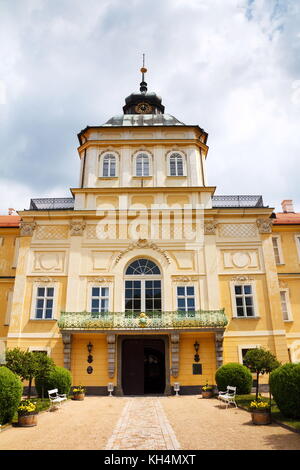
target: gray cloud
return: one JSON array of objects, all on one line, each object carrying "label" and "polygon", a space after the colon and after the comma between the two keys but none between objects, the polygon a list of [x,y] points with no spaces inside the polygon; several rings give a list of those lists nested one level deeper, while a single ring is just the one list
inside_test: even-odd
[{"label": "gray cloud", "polygon": [[0,1],[0,99],[5,102],[0,107],[0,136],[2,147],[0,166],[0,211],[6,211],[8,205],[21,209],[29,206],[28,196],[66,195],[69,187],[77,186],[79,169],[77,133],[87,125],[99,125],[122,110],[124,98],[137,88],[140,80],[139,70],[142,52],[146,52],[149,88],[162,96],[166,111],[186,123],[198,124],[208,132],[210,150],[207,161],[209,184],[217,186],[217,194],[262,194],[266,203],[279,209],[282,198],[293,198],[300,211],[299,169],[300,66],[299,62],[300,32],[299,27],[300,5],[292,0],[279,1],[261,0],[164,0],[130,0],[126,2],[119,0],[71,0],[20,0]]}]

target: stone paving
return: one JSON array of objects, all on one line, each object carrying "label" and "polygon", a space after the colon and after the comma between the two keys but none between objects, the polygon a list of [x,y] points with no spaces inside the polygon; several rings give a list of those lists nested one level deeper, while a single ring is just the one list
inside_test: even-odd
[{"label": "stone paving", "polygon": [[106,446],[106,450],[171,450],[180,449],[180,445],[170,424],[165,414],[161,404],[157,397],[135,397],[130,399],[125,406],[121,416],[113,433]]}]

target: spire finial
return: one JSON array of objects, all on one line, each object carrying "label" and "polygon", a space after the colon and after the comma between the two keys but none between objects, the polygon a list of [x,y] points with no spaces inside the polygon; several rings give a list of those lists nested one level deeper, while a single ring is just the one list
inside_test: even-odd
[{"label": "spire finial", "polygon": [[147,92],[147,84],[144,80],[144,75],[147,71],[147,68],[145,66],[145,55],[143,52],[143,65],[140,70],[142,74],[142,82],[140,84],[140,91],[143,92]]}]

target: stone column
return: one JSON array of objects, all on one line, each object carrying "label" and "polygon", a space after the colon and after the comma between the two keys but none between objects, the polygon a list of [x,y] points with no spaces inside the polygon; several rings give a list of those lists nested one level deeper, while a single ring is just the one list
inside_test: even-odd
[{"label": "stone column", "polygon": [[173,333],[170,338],[171,346],[171,376],[175,378],[177,378],[179,374],[179,350],[180,334],[178,333]]},{"label": "stone column", "polygon": [[64,347],[63,351],[64,353],[64,367],[69,370],[71,370],[71,348],[72,338],[72,334],[63,332],[62,335],[62,339]]},{"label": "stone column", "polygon": [[116,335],[112,334],[108,334],[107,336],[108,354],[108,374],[109,378],[114,378],[115,372],[115,363],[116,343]]},{"label": "stone column", "polygon": [[215,334],[215,342],[216,360],[216,365],[217,369],[223,365],[223,333],[218,333],[220,332],[216,333]]}]

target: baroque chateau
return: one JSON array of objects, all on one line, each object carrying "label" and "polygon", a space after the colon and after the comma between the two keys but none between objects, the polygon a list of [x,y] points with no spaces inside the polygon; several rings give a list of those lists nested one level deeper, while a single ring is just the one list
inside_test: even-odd
[{"label": "baroque chateau", "polygon": [[5,349],[17,347],[31,351],[44,351],[59,365],[71,370],[74,385],[85,385],[88,394],[108,394],[108,384],[112,384],[116,395],[172,394],[178,383],[181,395],[199,393],[202,385],[215,383],[215,371],[224,363],[241,362],[248,349],[260,346],[268,349],[282,362],[300,362],[300,214],[295,213],[291,200],[282,201],[282,213],[276,213],[257,195],[215,195],[216,187],[208,185],[205,166],[208,153],[208,135],[200,126],[185,124],[166,112],[160,97],[147,89],[143,67],[140,90],[126,97],[123,114],[114,116],[102,125],[88,126],[78,134],[81,167],[78,187],[72,188],[70,198],[32,199],[26,210],[0,217],[0,349],[3,361]]}]

